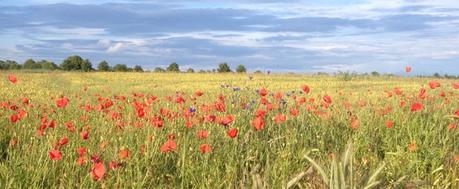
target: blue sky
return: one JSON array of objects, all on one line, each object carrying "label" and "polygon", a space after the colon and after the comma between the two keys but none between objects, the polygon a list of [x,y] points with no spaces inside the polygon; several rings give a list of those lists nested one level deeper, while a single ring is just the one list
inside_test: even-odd
[{"label": "blue sky", "polygon": [[268,70],[280,72],[326,72],[347,71],[368,72],[375,71],[400,74],[406,65],[411,65],[416,74],[430,74],[435,72],[459,75],[459,3],[455,0],[328,0],[324,1],[298,0],[275,1],[271,0],[235,0],[231,1],[203,0],[192,1],[180,0],[161,1],[149,0],[119,0],[115,1],[99,0],[95,3],[90,0],[73,1],[55,0],[0,0],[0,59],[13,59],[21,62],[29,58],[51,60],[59,64],[65,57],[76,54],[90,59],[95,65],[102,60],[106,60],[111,64],[142,65],[146,70],[176,62],[183,68],[212,69],[220,62],[227,62],[234,67],[238,64],[244,64],[250,70]]}]

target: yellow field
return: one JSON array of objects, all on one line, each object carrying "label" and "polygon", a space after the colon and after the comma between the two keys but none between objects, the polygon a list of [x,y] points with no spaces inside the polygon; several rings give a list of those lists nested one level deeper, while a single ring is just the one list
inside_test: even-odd
[{"label": "yellow field", "polygon": [[[383,77],[357,77],[347,81],[340,77],[296,75],[275,75],[155,73],[13,73],[18,82],[12,83],[7,78],[11,73],[1,72],[0,77],[0,145],[0,188],[89,188],[93,187],[118,188],[278,188],[286,187],[301,188],[339,188],[362,188],[369,185],[376,188],[430,187],[437,188],[459,188],[459,132],[456,126],[459,122],[459,89],[454,88],[459,81],[423,78]],[[231,137],[227,132],[237,128],[237,135]],[[176,147],[163,148],[172,141]],[[84,148],[86,153],[77,153],[77,148]],[[69,99],[62,105],[58,105],[63,98]],[[263,96],[261,90],[266,89],[267,95]],[[203,96],[197,95],[197,91],[203,92]],[[13,115],[21,117],[13,121]],[[311,88],[308,93],[304,86]],[[83,137],[85,131],[89,136]]]}]

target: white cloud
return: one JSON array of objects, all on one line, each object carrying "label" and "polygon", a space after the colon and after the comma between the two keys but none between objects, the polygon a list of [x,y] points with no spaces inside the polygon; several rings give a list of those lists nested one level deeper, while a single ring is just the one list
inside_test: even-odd
[{"label": "white cloud", "polygon": [[124,46],[123,43],[119,42],[117,43],[116,43],[108,48],[106,52],[110,53],[114,53],[120,51],[123,47]]},{"label": "white cloud", "polygon": [[97,46],[98,44],[99,46],[107,48],[110,47],[111,43],[111,40],[107,39],[101,39],[97,42]]}]

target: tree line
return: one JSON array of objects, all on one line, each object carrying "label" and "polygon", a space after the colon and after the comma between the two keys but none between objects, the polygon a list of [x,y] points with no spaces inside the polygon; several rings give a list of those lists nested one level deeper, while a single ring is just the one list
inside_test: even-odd
[{"label": "tree line", "polygon": [[143,72],[143,68],[141,66],[137,65],[131,68],[124,64],[117,64],[112,67],[106,61],[102,61],[98,64],[97,69],[93,68],[92,63],[87,59],[83,59],[82,57],[75,55],[68,57],[62,61],[62,63],[58,65],[56,63],[46,60],[34,61],[36,60],[30,59],[26,60],[23,64],[20,64],[15,61],[11,60],[0,60],[0,70],[52,70],[75,71],[89,72],[92,71],[104,71],[127,72]]},{"label": "tree line", "polygon": [[[176,63],[174,62],[165,68],[159,67],[154,68],[153,72],[160,72],[158,73],[165,72],[180,72],[193,73],[197,72],[202,73],[228,73],[233,72],[233,71],[227,63],[220,63],[216,69],[209,70],[205,70],[201,69],[198,71],[196,71],[192,68],[188,68],[185,70],[180,70],[180,66]],[[240,73],[244,73],[247,71],[244,65],[241,64],[236,67],[235,72]]]},{"label": "tree line", "polygon": [[[125,64],[117,64],[112,66],[105,60],[100,62],[95,69],[89,59],[84,59],[78,55],[74,55],[68,57],[62,61],[62,63],[58,65],[53,62],[45,60],[36,61],[32,59],[28,59],[22,64],[17,63],[16,61],[10,60],[0,60],[0,70],[54,70],[73,71],[77,71],[88,72],[93,71],[112,72],[110,71],[119,72],[144,72],[143,68],[139,65],[135,65],[134,67],[130,67]],[[173,61],[167,68],[156,67],[152,72],[182,72],[193,73],[196,71],[192,68],[189,68],[184,71],[181,71],[179,65]],[[227,63],[220,63],[217,69],[207,70],[199,70],[198,72],[202,73],[209,72],[215,72],[222,73],[233,72],[230,67]],[[244,73],[247,71],[244,65],[241,64],[236,67],[235,71],[238,73]]]}]

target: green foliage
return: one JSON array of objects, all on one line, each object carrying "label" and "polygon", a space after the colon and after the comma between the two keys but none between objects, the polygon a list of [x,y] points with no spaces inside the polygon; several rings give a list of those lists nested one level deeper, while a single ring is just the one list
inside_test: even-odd
[{"label": "green foliage", "polygon": [[156,67],[154,70],[154,72],[159,73],[166,72],[166,70],[160,67]]},{"label": "green foliage", "polygon": [[105,61],[101,61],[98,65],[98,67],[97,67],[99,71],[110,71],[111,69],[108,63],[109,62],[107,62],[104,60]]},{"label": "green foliage", "polygon": [[372,71],[374,72],[371,72],[371,75],[375,77],[380,76],[380,73],[376,71]]},{"label": "green foliage", "polygon": [[81,71],[88,72],[92,70],[92,65],[90,61],[88,59],[84,60],[79,56],[75,55],[74,55],[67,58],[62,62],[60,66],[63,70],[68,71]]},{"label": "green foliage", "polygon": [[25,69],[37,69],[39,66],[41,69],[41,66],[37,64],[36,63],[33,59],[29,59],[25,61],[22,68]]},{"label": "green foliage", "polygon": [[143,69],[140,65],[136,65],[135,67],[134,65],[133,71],[136,72],[143,72],[144,70]]},{"label": "green foliage", "polygon": [[123,64],[117,64],[113,67],[113,71],[118,72],[127,72],[128,70],[128,69],[127,65]]},{"label": "green foliage", "polygon": [[219,73],[224,73],[231,72],[231,70],[228,64],[226,63],[222,63],[218,65],[217,73],[218,72]]},{"label": "green foliage", "polygon": [[194,69],[190,68],[189,68],[185,71],[188,73],[194,73],[195,72]]},{"label": "green foliage", "polygon": [[311,164],[319,173],[321,177],[323,182],[327,185],[328,188],[335,189],[343,189],[347,188],[354,189],[361,188],[368,189],[377,187],[381,182],[376,180],[385,166],[385,163],[381,163],[381,165],[374,171],[372,171],[372,175],[367,179],[356,173],[358,173],[354,168],[354,164],[353,147],[351,142],[349,142],[345,151],[342,155],[341,158],[332,156],[332,160],[328,170],[324,167],[319,165],[316,161],[309,157],[309,151],[305,154],[304,158],[308,160]]},{"label": "green foliage", "polygon": [[175,63],[172,63],[168,66],[166,70],[169,72],[180,72],[179,66],[178,64],[174,62]]},{"label": "green foliage", "polygon": [[8,60],[4,61],[0,60],[0,70],[14,70],[21,69],[21,65],[16,62],[17,61]]},{"label": "green foliage", "polygon": [[52,62],[45,60],[40,60],[42,61],[38,61],[37,64],[40,65],[41,69],[46,70],[55,70],[59,69],[59,66],[57,65],[53,62]]},{"label": "green foliage", "polygon": [[85,72],[88,72],[93,70],[92,65],[92,63],[87,59],[86,59],[82,62],[81,66],[81,70]]},{"label": "green foliage", "polygon": [[245,73],[246,71],[246,69],[244,65],[241,64],[237,66],[236,71],[238,73]]}]

